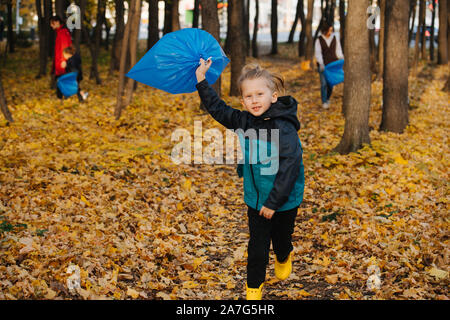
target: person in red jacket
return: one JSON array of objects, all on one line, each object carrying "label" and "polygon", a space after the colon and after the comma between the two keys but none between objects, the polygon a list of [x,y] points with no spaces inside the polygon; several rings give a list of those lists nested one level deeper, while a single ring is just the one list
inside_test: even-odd
[{"label": "person in red jacket", "polygon": [[[54,50],[54,56],[52,70],[52,74],[55,78],[55,80],[66,72],[65,69],[61,66],[63,61],[65,61],[63,50],[68,47],[72,45],[71,35],[63,20],[58,16],[54,16],[50,18],[50,24],[51,28],[55,31],[56,35]],[[64,97],[57,87],[57,97],[61,99]]]}]

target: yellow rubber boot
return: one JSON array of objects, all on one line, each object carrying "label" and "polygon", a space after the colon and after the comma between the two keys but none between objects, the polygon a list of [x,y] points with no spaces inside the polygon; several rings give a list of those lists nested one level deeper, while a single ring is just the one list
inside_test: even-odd
[{"label": "yellow rubber boot", "polygon": [[275,269],[274,267],[275,272],[275,276],[280,280],[284,280],[288,278],[292,271],[292,251],[288,256],[288,257],[284,263],[280,263],[275,257]]},{"label": "yellow rubber boot", "polygon": [[247,283],[246,286],[246,299],[249,300],[262,300],[262,288],[264,283],[262,283],[259,288],[248,288]]}]

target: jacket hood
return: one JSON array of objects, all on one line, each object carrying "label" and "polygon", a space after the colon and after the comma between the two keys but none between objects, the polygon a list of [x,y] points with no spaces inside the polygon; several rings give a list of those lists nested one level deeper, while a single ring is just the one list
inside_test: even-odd
[{"label": "jacket hood", "polygon": [[262,119],[267,120],[267,118],[282,118],[289,121],[293,124],[297,131],[300,129],[300,123],[297,116],[297,108],[298,102],[291,96],[283,96],[278,98],[276,102],[272,104],[270,108],[260,116],[258,118]]}]

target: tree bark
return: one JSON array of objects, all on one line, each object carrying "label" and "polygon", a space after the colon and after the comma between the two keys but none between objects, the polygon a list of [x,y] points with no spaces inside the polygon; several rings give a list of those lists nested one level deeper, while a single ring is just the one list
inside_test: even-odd
[{"label": "tree bark", "polygon": [[[117,98],[117,102],[114,114],[116,119],[119,119],[123,110],[126,106],[125,102],[129,101],[130,97],[132,94],[133,84],[133,80],[129,79],[126,87],[127,91],[125,89],[125,72],[128,49],[135,50],[137,42],[133,37],[135,37],[136,30],[133,30],[135,32],[132,36],[132,30],[139,26],[140,20],[141,0],[130,0],[130,3],[128,13],[128,17],[124,32],[124,36],[122,41],[122,45],[120,59],[119,81]],[[131,56],[131,63],[135,63],[136,57]],[[136,13],[139,12],[139,15]]]},{"label": "tree bark", "polygon": [[255,10],[254,25],[253,29],[252,48],[252,53],[253,57],[258,58],[259,54],[258,50],[257,37],[258,28],[259,20],[259,0],[255,0]]},{"label": "tree bark", "polygon": [[242,24],[243,20],[243,14],[242,1],[230,1],[228,4],[228,8],[230,16],[230,41],[233,45],[230,46],[231,55],[231,75],[230,92],[230,96],[239,96],[239,90],[238,86],[237,81],[240,75],[241,71],[245,64],[245,60],[246,56],[245,51],[245,41],[243,33],[243,28]]},{"label": "tree bark", "polygon": [[435,34],[435,26],[436,8],[436,4],[433,0],[432,5],[432,21],[430,39],[430,46],[429,51],[430,61],[433,62],[434,62],[435,52],[434,48]]},{"label": "tree bark", "polygon": [[12,15],[13,17],[12,8],[12,0],[8,0],[7,3],[7,23],[8,27],[7,38],[7,44],[10,53],[14,53],[15,51],[15,39],[13,31],[13,26]]},{"label": "tree bark", "polygon": [[[130,31],[129,44],[129,51],[130,61],[131,67],[135,65],[137,61],[138,36],[139,31],[141,12],[141,8],[142,0],[137,0],[136,3],[135,12],[133,13],[133,17]],[[128,77],[127,82],[127,87],[126,89],[127,93],[126,97],[125,106],[131,104],[133,92],[135,88],[136,81]]]},{"label": "tree bark", "polygon": [[278,52],[278,45],[277,47],[278,41],[278,19],[277,8],[278,0],[272,0],[271,5],[271,33],[272,45],[271,54],[277,54]]},{"label": "tree bark", "polygon": [[423,10],[423,20],[422,25],[421,40],[420,38],[421,44],[421,59],[423,60],[427,60],[426,43],[426,30],[427,32],[426,25],[426,16],[427,6],[426,1],[424,1]]},{"label": "tree bark", "polygon": [[[345,21],[346,23],[345,7],[346,1],[344,0],[340,0],[339,3],[339,13],[340,19],[339,17],[340,27],[340,36],[341,48],[343,49],[344,52],[345,31]],[[344,53],[343,51],[344,55],[345,55],[345,51]]]},{"label": "tree bark", "polygon": [[448,0],[439,0],[439,22],[438,45],[438,65],[444,65],[448,63],[448,27],[449,29],[448,22],[448,9],[449,5]]},{"label": "tree bark", "polygon": [[13,122],[13,119],[10,111],[8,107],[2,83],[1,74],[0,72],[0,107],[3,114],[6,120],[10,122]]},{"label": "tree bark", "polygon": [[[48,54],[48,43],[47,39],[49,32],[49,26],[46,25],[46,20],[45,18],[41,0],[36,0],[36,10],[38,18],[38,22],[39,44],[39,71],[35,78],[39,78],[45,75],[47,70]],[[46,1],[51,1],[49,0],[43,0]]]},{"label": "tree bark", "polygon": [[[375,28],[371,29],[369,29],[369,41],[370,61],[370,68],[372,73],[376,74],[377,72],[377,68],[376,64],[377,60],[377,55],[375,39]],[[374,1],[372,0],[371,2],[373,3]]]},{"label": "tree bark", "polygon": [[[202,29],[210,33],[220,44],[220,28],[217,7],[217,0],[200,0],[201,5],[202,25]],[[215,84],[212,85],[212,86],[220,97],[221,95],[221,77],[219,77]]]},{"label": "tree bark", "polygon": [[100,46],[102,31],[104,12],[106,9],[106,0],[97,0],[97,8],[96,25],[94,31],[94,35],[93,44],[91,44],[91,51],[92,59],[90,73],[90,79],[96,79],[97,85],[102,83],[101,79],[99,75],[98,66],[98,57],[100,53]]},{"label": "tree bark", "polygon": [[298,0],[297,3],[295,15],[295,17],[289,34],[287,43],[293,43],[294,37],[298,22],[299,18],[301,2],[302,4],[303,0]]},{"label": "tree bark", "polygon": [[380,130],[402,133],[408,124],[408,48],[408,2],[405,0],[390,0],[386,2],[386,11],[385,22],[386,26],[385,43],[385,60],[383,82],[383,103],[382,118]]},{"label": "tree bark", "polygon": [[384,49],[385,27],[385,15],[386,1],[388,0],[380,0],[380,30],[379,34],[378,51],[378,61],[379,59],[378,73],[377,77],[378,79],[382,79],[383,75],[384,63]]},{"label": "tree bark", "polygon": [[194,3],[193,18],[193,22],[192,27],[194,28],[198,28],[199,26],[200,8],[199,9],[200,1],[201,0],[195,0]]},{"label": "tree bark", "polygon": [[67,17],[66,14],[67,8],[70,4],[70,1],[66,0],[55,0],[55,14],[62,18],[65,21]]},{"label": "tree bark", "polygon": [[308,0],[307,14],[306,21],[305,31],[306,35],[306,44],[305,59],[311,62],[311,66],[313,69],[313,54],[314,46],[312,34],[312,23],[314,4],[314,0]]},{"label": "tree bark", "polygon": [[172,28],[172,0],[165,0],[164,15],[164,22],[163,33],[164,35],[173,31]]},{"label": "tree bark", "polygon": [[166,34],[180,29],[179,16],[179,0],[165,0],[165,10],[164,25],[163,34]]},{"label": "tree bark", "polygon": [[419,17],[416,34],[415,41],[414,68],[416,68],[420,57],[420,51],[421,35],[423,27],[424,18],[425,10],[425,0],[419,0]]},{"label": "tree bark", "polygon": [[150,50],[153,46],[159,40],[158,17],[158,11],[159,13],[158,4],[158,0],[148,0],[149,5],[148,14],[149,15],[148,22],[148,31],[147,50]]},{"label": "tree bark", "polygon": [[[81,46],[80,48],[81,44],[82,30],[80,29],[74,29],[73,31],[74,45],[78,53],[79,51],[80,53]],[[86,1],[88,0],[78,0],[74,3],[79,7],[80,13],[80,20],[82,16],[83,17],[84,14],[86,9]]]},{"label": "tree bark", "polygon": [[301,31],[299,37],[298,49],[299,57],[304,57],[305,55],[305,39],[306,35],[305,28],[306,21],[304,11],[304,5],[303,0],[300,0],[301,8],[300,7],[299,17],[301,24]]},{"label": "tree bark", "polygon": [[172,27],[172,31],[175,31],[180,30],[179,11],[179,0],[171,0],[172,2],[171,15]]},{"label": "tree bark", "polygon": [[346,59],[344,67],[345,80],[344,83],[344,98],[343,105],[345,120],[345,126],[342,140],[334,150],[342,154],[347,154],[358,150],[365,144],[370,144],[368,120],[369,121],[371,86],[370,66],[369,55],[369,36],[366,22],[368,1],[356,0],[349,0],[348,5],[348,18],[346,28],[346,38],[352,37],[352,41],[346,41],[345,44]]},{"label": "tree bark", "polygon": [[243,17],[244,35],[245,41],[246,55],[250,57],[250,33],[249,29],[250,9],[250,0],[245,0],[243,7]]},{"label": "tree bark", "polygon": [[115,33],[112,47],[110,64],[109,75],[112,75],[113,71],[116,70],[118,71],[120,68],[120,58],[121,54],[122,41],[124,34],[124,30],[125,26],[124,21],[124,2],[120,0],[115,0],[115,19],[116,29]]},{"label": "tree bark", "polygon": [[417,0],[410,0],[410,10],[411,14],[409,15],[413,16],[411,18],[411,25],[409,31],[408,43],[410,44],[410,42],[411,42],[414,29],[416,14]]}]

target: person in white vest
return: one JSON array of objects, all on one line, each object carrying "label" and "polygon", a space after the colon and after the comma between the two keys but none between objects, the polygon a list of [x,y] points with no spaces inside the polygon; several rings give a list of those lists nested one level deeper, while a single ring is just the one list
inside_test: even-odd
[{"label": "person in white vest", "polygon": [[330,99],[332,92],[333,87],[328,84],[324,75],[325,66],[330,63],[344,58],[338,34],[333,32],[333,27],[326,21],[322,21],[320,28],[320,32],[318,37],[315,43],[315,57],[317,62],[318,70],[320,77],[322,106],[324,109],[328,109],[330,104]]}]

